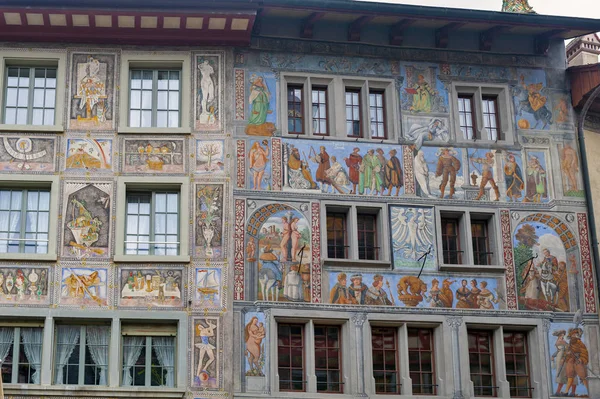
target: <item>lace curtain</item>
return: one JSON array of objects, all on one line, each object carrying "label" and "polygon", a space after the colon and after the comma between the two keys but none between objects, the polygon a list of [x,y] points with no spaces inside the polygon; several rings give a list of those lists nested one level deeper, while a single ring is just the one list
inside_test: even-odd
[{"label": "lace curtain", "polygon": [[99,380],[99,385],[107,385],[107,371],[109,347],[109,327],[92,326],[88,326],[86,332],[87,347],[89,350],[93,361],[100,371]]},{"label": "lace curtain", "polygon": [[0,365],[2,365],[11,348],[14,338],[14,328],[8,328],[0,328]]},{"label": "lace curtain", "polygon": [[64,368],[76,345],[78,344],[80,336],[80,326],[59,326],[57,329],[57,340],[55,360],[55,367],[56,373],[55,380],[55,384],[63,384]]},{"label": "lace curtain", "polygon": [[131,374],[131,370],[137,361],[142,351],[145,347],[145,337],[138,337],[136,336],[132,337],[128,336],[123,338],[123,371],[122,386],[133,386],[133,378]]},{"label": "lace curtain", "polygon": [[43,335],[43,329],[39,328],[21,328],[21,337],[23,344],[25,355],[31,367],[34,371],[31,378],[31,384],[40,384],[41,363]]},{"label": "lace curtain", "polygon": [[160,366],[167,370],[166,378],[165,386],[170,387],[174,386],[174,337],[153,337],[152,339],[153,349],[158,359]]}]

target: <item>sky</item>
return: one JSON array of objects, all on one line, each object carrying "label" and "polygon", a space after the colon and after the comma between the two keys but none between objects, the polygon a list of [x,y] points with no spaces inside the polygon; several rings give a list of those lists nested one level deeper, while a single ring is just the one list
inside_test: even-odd
[{"label": "sky", "polygon": [[[533,7],[536,12],[540,14],[563,16],[592,18],[600,19],[600,0],[529,0],[529,4]],[[365,1],[372,1],[403,4],[457,8],[479,9],[482,10],[501,11],[502,0],[362,0]]]}]

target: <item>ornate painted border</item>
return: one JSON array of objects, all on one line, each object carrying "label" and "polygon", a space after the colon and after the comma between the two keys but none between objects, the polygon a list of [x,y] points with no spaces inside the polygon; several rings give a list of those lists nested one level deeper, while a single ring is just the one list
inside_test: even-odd
[{"label": "ornate painted border", "polygon": [[280,138],[273,138],[271,142],[272,144],[272,155],[271,159],[272,165],[272,187],[273,191],[281,191],[283,182],[282,179],[282,144]]},{"label": "ornate painted border", "polygon": [[[82,174],[88,177],[100,175],[113,175],[120,163],[119,150],[119,144],[118,137],[114,134],[94,134],[94,136],[88,133],[86,136],[68,136],[63,139],[62,147],[65,151],[59,154],[61,159],[60,170],[62,172],[66,175],[72,175],[80,178]],[[69,140],[94,140],[96,139],[111,140],[111,168],[107,169],[94,169],[90,170],[83,168],[78,169],[74,168],[67,169],[66,164],[68,156],[69,158],[68,149]]]},{"label": "ornate painted border", "polygon": [[512,243],[511,226],[511,218],[510,211],[506,209],[500,209],[500,220],[502,240],[503,259],[505,270],[506,294],[506,305],[509,310],[517,310],[516,282]]},{"label": "ornate painted border", "polygon": [[[144,310],[167,311],[175,310],[180,311],[184,309],[187,305],[188,295],[187,296],[188,276],[188,272],[186,266],[180,266],[176,267],[172,264],[157,265],[139,264],[128,264],[116,267],[114,280],[115,290],[115,306],[124,310],[131,310],[135,309]],[[150,303],[146,306],[129,306],[121,304],[121,294],[123,281],[121,281],[121,272],[124,270],[140,270],[149,272],[153,272],[156,270],[166,271],[171,270],[180,270],[182,274],[182,278],[180,290],[181,300],[182,306],[157,306]]]},{"label": "ornate painted border", "polygon": [[[118,171],[123,175],[132,176],[180,176],[188,173],[190,166],[190,156],[189,141],[185,138],[181,137],[150,135],[139,135],[135,136],[121,136],[118,144],[119,152],[119,167]],[[151,141],[168,141],[181,143],[182,147],[182,171],[173,173],[151,172],[152,171],[145,172],[125,171],[125,146],[128,141]],[[194,170],[195,168],[195,161],[194,163]]]},{"label": "ornate painted border", "polygon": [[236,143],[236,187],[239,188],[244,189],[245,187],[246,170],[245,165],[245,151],[246,153],[245,144],[245,140],[237,140]]},{"label": "ornate painted border", "polygon": [[[55,307],[77,309],[111,310],[114,309],[114,297],[115,282],[114,273],[115,267],[106,263],[96,262],[87,262],[83,259],[81,262],[73,261],[64,261],[59,263],[55,269],[54,284],[54,300],[53,302]],[[62,270],[68,268],[89,269],[93,270],[102,269],[106,270],[107,275],[106,288],[106,305],[91,306],[85,305],[65,304],[61,304],[62,292],[61,288],[62,284]]]},{"label": "ornate painted border", "polygon": [[414,167],[414,158],[412,150],[409,146],[404,145],[402,149],[403,156],[404,172],[404,179],[405,195],[415,195]]},{"label": "ornate painted border", "polygon": [[[191,348],[188,352],[188,381],[191,391],[218,391],[223,389],[224,372],[223,368],[224,338],[224,333],[223,331],[224,325],[222,318],[217,315],[205,315],[203,316],[193,316],[189,318],[189,338],[188,348]],[[217,382],[217,388],[206,388],[195,386],[193,385],[195,373],[197,366],[195,362],[196,352],[194,343],[196,324],[197,320],[211,320],[216,324],[215,335],[216,340],[215,357],[214,363],[217,374],[216,378]]]},{"label": "ornate painted border", "polygon": [[234,239],[234,300],[244,300],[244,227],[246,208],[245,199],[235,199],[235,216]]},{"label": "ornate painted border", "polygon": [[[202,262],[194,262],[188,266],[188,278],[186,286],[188,293],[188,304],[191,300],[191,306],[189,306],[192,312],[197,312],[201,311],[205,314],[209,312],[224,312],[228,306],[228,293],[229,271],[228,264],[222,261],[216,262],[212,262],[209,260]],[[196,269],[217,269],[221,271],[220,284],[220,293],[219,291],[220,300],[216,303],[209,306],[197,306],[195,298],[196,280]]]},{"label": "ornate painted border", "polygon": [[[0,268],[28,269],[32,270],[35,269],[37,274],[40,275],[42,270],[46,270],[47,288],[47,297],[45,301],[39,301],[31,302],[29,301],[30,293],[26,292],[23,301],[10,303],[1,303],[0,307],[6,308],[7,307],[30,308],[48,308],[53,303],[54,293],[54,280],[55,278],[54,265],[48,265],[42,266],[30,264],[22,264],[22,262],[4,262],[0,264]],[[5,291],[0,295],[6,296]],[[17,291],[13,287],[13,292]],[[6,275],[3,277],[6,279]],[[16,297],[16,294],[12,295]]]},{"label": "ornate painted border", "polygon": [[594,283],[594,278],[591,255],[588,225],[588,219],[586,213],[577,213],[577,217],[579,234],[582,276],[584,288],[585,313],[597,313]]},{"label": "ornate painted border", "polygon": [[312,258],[311,289],[312,289],[311,298],[312,303],[321,303],[321,290],[322,292],[321,283],[322,276],[321,255],[321,241],[320,222],[321,224],[320,215],[320,202],[311,202],[312,246],[311,245]]},{"label": "ornate painted border", "polygon": [[33,175],[43,175],[52,174],[56,172],[60,166],[60,162],[59,159],[61,155],[65,155],[58,149],[62,148],[61,137],[53,134],[37,134],[25,135],[14,132],[11,132],[7,134],[0,134],[0,138],[4,141],[4,139],[44,139],[53,141],[52,161],[48,164],[52,166],[48,170],[42,171],[35,171],[23,170],[19,171],[15,170],[9,171],[4,171],[4,173],[9,173]]},{"label": "ornate painted border", "polygon": [[235,120],[245,120],[245,70],[241,69],[234,69],[235,80],[234,84],[235,88]]},{"label": "ornate painted border", "polygon": [[[223,97],[225,90],[224,86],[225,82],[224,76],[226,72],[224,65],[224,61],[225,53],[221,51],[206,51],[202,52],[196,52],[192,53],[192,103],[193,107],[192,114],[192,124],[194,131],[220,131],[224,129],[225,121],[225,113]],[[196,120],[198,105],[198,62],[198,58],[203,56],[210,57],[217,57],[219,72],[217,82],[218,86],[217,91],[219,112],[219,116],[218,122],[215,127],[207,128],[199,128]]]}]

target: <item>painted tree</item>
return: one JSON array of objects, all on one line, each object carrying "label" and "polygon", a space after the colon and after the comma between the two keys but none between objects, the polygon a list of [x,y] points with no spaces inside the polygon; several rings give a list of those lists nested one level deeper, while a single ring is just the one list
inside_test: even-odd
[{"label": "painted tree", "polygon": [[[515,235],[515,238],[518,243],[514,249],[514,259],[517,282],[517,287],[520,294],[528,273],[532,273],[530,260],[534,256],[533,251],[533,247],[537,244],[539,237],[537,236],[535,227],[530,224],[525,224],[520,227]],[[519,303],[519,308],[524,309],[523,303]]]},{"label": "painted tree", "polygon": [[199,152],[200,154],[207,158],[207,170],[210,170],[212,167],[212,162],[213,158],[221,152],[221,146],[217,143],[205,143],[200,145]]}]

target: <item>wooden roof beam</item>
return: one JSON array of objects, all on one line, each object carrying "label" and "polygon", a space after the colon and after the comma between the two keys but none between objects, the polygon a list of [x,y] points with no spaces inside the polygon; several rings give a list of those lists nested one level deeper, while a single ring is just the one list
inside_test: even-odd
[{"label": "wooden roof beam", "polygon": [[372,16],[361,16],[355,20],[349,25],[348,30],[348,41],[360,41],[360,37],[361,29],[369,22],[375,17]]},{"label": "wooden roof beam", "polygon": [[449,40],[449,31],[456,30],[467,24],[464,22],[452,22],[440,28],[435,31],[435,48],[447,48]]},{"label": "wooden roof beam", "polygon": [[498,25],[480,33],[480,45],[479,47],[480,51],[491,51],[494,40],[498,35],[509,31],[513,27],[501,25]]},{"label": "wooden roof beam", "polygon": [[301,26],[300,37],[308,39],[312,39],[313,35],[313,31],[315,23],[321,19],[325,14],[325,12],[314,12],[304,19]]},{"label": "wooden roof beam", "polygon": [[540,55],[547,55],[550,45],[551,40],[558,37],[569,30],[563,29],[556,29],[550,31],[543,34],[537,35],[534,39],[534,48],[535,54]]},{"label": "wooden roof beam", "polygon": [[400,46],[403,44],[404,33],[405,29],[412,25],[417,20],[413,19],[402,19],[391,27],[390,34],[389,45]]}]

